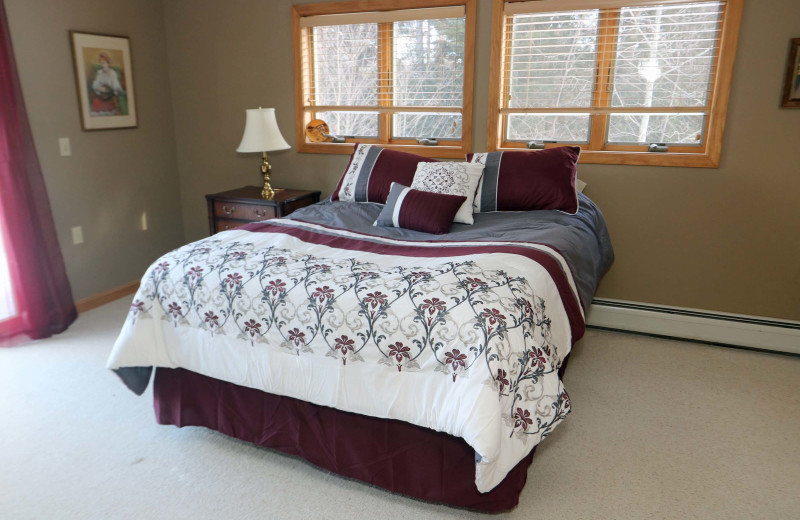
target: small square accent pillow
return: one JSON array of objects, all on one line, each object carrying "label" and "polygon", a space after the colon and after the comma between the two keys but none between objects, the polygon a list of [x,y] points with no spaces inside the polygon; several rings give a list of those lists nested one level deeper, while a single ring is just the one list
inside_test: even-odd
[{"label": "small square accent pillow", "polygon": [[418,162],[438,162],[436,160],[405,152],[383,148],[377,145],[362,144],[356,143],[348,165],[330,199],[357,202],[374,202],[384,204],[392,182],[397,182],[407,186],[412,183]]},{"label": "small square accent pillow", "polygon": [[466,200],[466,196],[433,193],[418,190],[396,183],[392,183],[386,204],[374,224],[375,226],[398,227],[429,233],[440,234],[447,233],[455,215],[458,210]]},{"label": "small square accent pillow", "polygon": [[511,151],[468,154],[467,161],[485,164],[484,173],[476,194],[473,208],[475,212],[543,210],[557,210],[572,214],[578,213],[578,200],[575,184],[580,147],[568,146],[535,151]]},{"label": "small square accent pillow", "polygon": [[455,162],[438,162],[434,163],[420,162],[417,167],[413,182],[410,188],[428,192],[465,196],[466,200],[459,209],[454,218],[455,222],[470,224],[474,224],[473,211],[473,203],[477,187],[483,173],[484,165],[477,163]]}]

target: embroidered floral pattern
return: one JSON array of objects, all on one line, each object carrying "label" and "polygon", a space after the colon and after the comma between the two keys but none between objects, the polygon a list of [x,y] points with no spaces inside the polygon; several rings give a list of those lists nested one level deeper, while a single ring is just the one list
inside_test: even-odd
[{"label": "embroidered floral pattern", "polygon": [[507,376],[507,372],[502,369],[497,369],[497,373],[495,379],[499,388],[499,393],[502,395],[504,388],[510,384]]},{"label": "embroidered floral pattern", "polygon": [[379,305],[383,305],[387,303],[387,296],[379,291],[375,291],[377,292],[367,294],[364,300],[364,302],[372,307],[373,309]]},{"label": "embroidered floral pattern", "polygon": [[445,353],[446,363],[448,365],[452,368],[453,374],[453,381],[455,381],[457,373],[460,368],[464,368],[466,365],[467,356],[461,353],[459,349],[453,349],[453,351]]},{"label": "embroidered floral pattern", "polygon": [[316,288],[312,296],[318,299],[321,304],[327,299],[332,298],[334,292],[329,286],[320,287]]},{"label": "embroidered floral pattern", "polygon": [[282,280],[279,279],[268,282],[266,289],[269,292],[274,296],[279,294],[285,292],[286,284]]},{"label": "embroidered floral pattern", "polygon": [[236,286],[241,284],[243,277],[238,273],[234,273],[232,274],[228,274],[225,280],[228,285],[232,288]]},{"label": "embroidered floral pattern", "polygon": [[529,425],[533,424],[533,420],[530,417],[530,412],[521,408],[517,408],[514,414],[514,427],[517,428],[521,427],[526,432],[529,426]]},{"label": "embroidered floral pattern", "polygon": [[293,342],[295,346],[299,346],[305,344],[305,333],[301,332],[297,327],[289,331],[288,336],[289,341]]},{"label": "embroidered floral pattern", "polygon": [[388,355],[395,358],[397,365],[398,371],[401,371],[403,361],[410,359],[410,355],[411,349],[403,345],[403,343],[398,341],[394,344],[390,345],[389,348]]},{"label": "embroidered floral pattern", "polygon": [[428,192],[450,194],[462,196],[469,196],[469,185],[473,184],[473,194],[474,192],[474,183],[471,183],[464,163],[446,162],[432,162],[428,163],[419,163],[412,184],[410,188]]},{"label": "embroidered floral pattern", "polygon": [[204,316],[204,320],[207,325],[211,328],[219,326],[219,317],[211,311],[207,311]]},{"label": "embroidered floral pattern", "polygon": [[427,310],[429,314],[434,314],[437,312],[442,312],[445,308],[445,302],[438,298],[424,299],[421,307],[422,311]]},{"label": "embroidered floral pattern", "polygon": [[258,333],[260,332],[260,331],[261,324],[256,322],[252,319],[245,323],[245,332],[250,332],[251,336],[253,336]]},{"label": "embroidered floral pattern", "polygon": [[169,304],[168,313],[172,315],[175,319],[181,316],[182,314],[181,310],[181,306],[176,303],[178,302],[174,302]]},{"label": "embroidered floral pattern", "polygon": [[455,195],[467,197],[467,199],[457,213],[453,221],[473,224],[472,208],[474,195],[481,176],[480,170],[474,170],[474,164],[468,170],[467,163],[451,162],[430,162],[428,163],[418,163],[413,182],[410,188],[428,192]]},{"label": "embroidered floral pattern", "polygon": [[333,357],[348,369],[356,362],[382,365],[398,378],[409,372],[427,372],[432,377],[448,376],[448,384],[458,385],[474,377],[493,388],[501,404],[508,435],[523,442],[535,435],[535,442],[547,435],[570,411],[570,398],[559,382],[557,391],[549,394],[542,392],[541,380],[552,377],[562,363],[554,343],[545,300],[537,295],[524,276],[515,276],[477,260],[429,259],[424,265],[377,264],[352,255],[324,258],[291,249],[210,238],[170,252],[151,268],[130,308],[129,319],[156,318],[169,321],[171,326],[199,328],[215,339],[219,334],[245,341],[252,348],[286,349],[297,356],[315,355]]},{"label": "embroidered floral pattern", "polygon": [[361,168],[366,157],[372,145],[367,145],[359,144],[354,151],[352,159],[347,170],[343,175],[342,183],[338,195],[339,199],[343,201],[355,201],[355,186],[361,172]]}]

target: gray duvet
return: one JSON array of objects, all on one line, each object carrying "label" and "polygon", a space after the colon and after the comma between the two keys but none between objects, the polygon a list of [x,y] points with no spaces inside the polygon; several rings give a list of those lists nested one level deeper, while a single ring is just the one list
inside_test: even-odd
[{"label": "gray duvet", "polygon": [[449,234],[438,235],[391,227],[378,227],[373,224],[384,205],[374,203],[358,203],[327,200],[296,211],[290,215],[292,219],[341,228],[372,235],[418,241],[473,241],[477,240],[494,241],[514,241],[544,244],[556,249],[564,256],[571,269],[585,311],[589,306],[600,280],[613,263],[614,255],[604,217],[594,202],[583,194],[579,194],[579,209],[576,215],[572,215],[550,210],[540,211],[475,213],[473,225],[453,223]]}]

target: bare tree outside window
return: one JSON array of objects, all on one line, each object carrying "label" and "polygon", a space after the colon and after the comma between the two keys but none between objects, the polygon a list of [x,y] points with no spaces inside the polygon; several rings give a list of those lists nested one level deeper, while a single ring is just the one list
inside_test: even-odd
[{"label": "bare tree outside window", "polygon": [[[314,104],[324,106],[376,106],[378,102],[378,24],[371,23],[313,27],[314,82],[313,87]],[[345,136],[378,137],[378,117],[376,112],[342,111],[319,112],[318,116],[327,122],[331,131],[335,134]]]},{"label": "bare tree outside window", "polygon": [[[718,1],[701,3],[629,7],[613,10],[592,10],[519,14],[511,15],[507,21],[508,46],[506,68],[506,139],[510,141],[547,140],[575,143],[589,143],[595,102],[604,97],[596,90],[607,73],[608,104],[601,107],[609,114],[605,142],[611,144],[645,144],[654,142],[689,145],[702,145],[707,113],[690,108],[708,106],[721,27],[722,4]],[[601,38],[612,42],[613,61],[598,54]],[[648,107],[658,108],[653,114],[643,110],[621,110],[617,113],[612,109],[644,109]],[[613,27],[602,34],[602,23]],[[598,70],[599,63],[608,63],[602,70]],[[526,109],[514,114],[514,108]],[[558,114],[558,108],[570,109]],[[538,114],[535,108],[546,109]]]},{"label": "bare tree outside window", "polygon": [[[513,108],[540,107],[544,108],[591,107],[592,103],[597,53],[598,10],[513,16],[511,28],[510,68],[508,75],[508,107]],[[562,142],[587,142],[589,135],[590,121],[587,109],[587,114],[514,114],[508,118],[507,138],[511,140],[556,140]]]},{"label": "bare tree outside window", "polygon": [[[709,99],[710,78],[716,58],[718,33],[720,29],[720,4],[715,1],[700,4],[626,8],[621,9],[613,83],[612,107],[678,107],[707,106]],[[608,142],[643,143],[656,142],[698,144],[702,141],[705,118],[701,113],[682,113],[677,108],[675,113],[657,114],[621,114],[610,117]]]},{"label": "bare tree outside window", "polygon": [[[400,106],[460,107],[463,101],[465,20],[461,18],[450,19],[420,20],[394,23],[393,54],[393,105]],[[400,112],[393,117],[393,137],[405,138],[432,137],[447,139],[459,139],[461,135],[461,116],[458,112],[448,113]]]},{"label": "bare tree outside window", "polygon": [[[451,107],[459,110],[463,102],[465,18],[448,18],[442,19],[405,21],[392,23],[392,64],[390,77],[392,106],[405,107]],[[379,23],[313,27],[313,104],[320,106],[356,106],[371,107],[379,105],[380,75],[387,73],[380,70],[378,50]],[[437,112],[408,110],[392,114],[392,137],[411,139],[426,137],[460,140],[462,132],[462,116],[458,110]],[[349,137],[378,137],[379,112],[345,110],[320,111],[316,116],[326,121],[334,134]]]}]

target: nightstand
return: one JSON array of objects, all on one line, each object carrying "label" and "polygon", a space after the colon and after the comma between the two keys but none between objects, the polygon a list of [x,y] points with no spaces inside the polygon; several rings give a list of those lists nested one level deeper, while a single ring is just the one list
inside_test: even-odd
[{"label": "nightstand", "polygon": [[262,188],[255,186],[247,186],[240,188],[215,194],[206,195],[208,206],[209,229],[211,234],[221,231],[232,229],[253,222],[285,216],[300,208],[308,206],[319,201],[321,192],[315,191],[284,189],[277,191],[273,199],[263,199],[260,195]]}]

